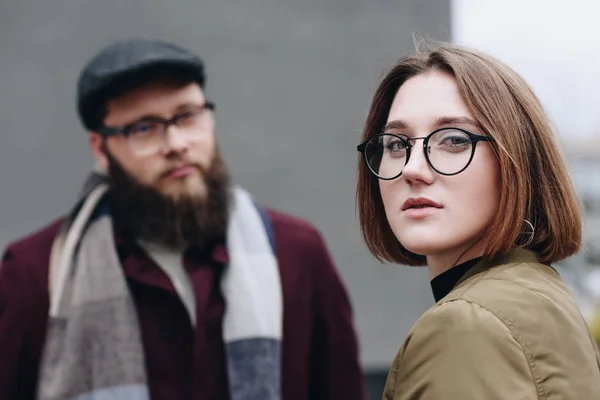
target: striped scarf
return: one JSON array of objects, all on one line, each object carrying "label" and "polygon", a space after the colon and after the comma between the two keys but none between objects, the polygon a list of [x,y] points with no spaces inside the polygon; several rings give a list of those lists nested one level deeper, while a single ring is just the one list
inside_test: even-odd
[{"label": "striped scarf", "polygon": [[[93,172],[86,183],[83,195],[66,220],[53,245],[50,262],[50,299],[49,320],[38,388],[38,400],[94,400],[111,399],[146,400],[150,398],[145,367],[145,359],[136,310],[115,247],[110,213],[105,200],[108,186],[105,174]],[[234,400],[280,400],[281,386],[282,293],[277,263],[273,250],[268,220],[245,190],[233,187],[233,201],[226,240],[230,261],[222,276],[221,289],[227,305],[223,323],[223,339],[225,343],[230,397]]]}]

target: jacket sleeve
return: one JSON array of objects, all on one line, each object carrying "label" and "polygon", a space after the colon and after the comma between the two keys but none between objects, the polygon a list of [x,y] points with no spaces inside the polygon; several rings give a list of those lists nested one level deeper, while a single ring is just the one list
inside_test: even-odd
[{"label": "jacket sleeve", "polygon": [[20,285],[18,274],[14,265],[12,265],[12,258],[10,254],[5,254],[0,267],[0,370],[0,400],[18,399],[18,385],[19,355],[22,349],[23,341],[23,327],[21,323],[26,317],[22,306],[14,294],[14,289]]},{"label": "jacket sleeve", "polygon": [[540,399],[526,354],[510,328],[491,312],[475,304],[462,300],[456,300],[451,302],[441,304],[426,314],[415,326],[397,357],[389,376],[384,395],[385,400],[423,400],[446,399],[477,400],[482,399],[491,400]]},{"label": "jacket sleeve", "polygon": [[0,267],[0,400],[34,400],[37,383],[37,377],[40,352],[45,332],[45,313],[47,309],[44,291],[35,290],[39,281],[38,277],[28,275],[29,268],[18,260],[11,251],[7,250],[3,257]]},{"label": "jacket sleeve", "polygon": [[363,376],[359,361],[358,346],[350,301],[347,292],[321,236],[317,234],[310,261],[313,287],[312,307],[313,311],[313,337],[311,347],[310,379],[309,398],[313,400],[362,400],[366,398]]}]

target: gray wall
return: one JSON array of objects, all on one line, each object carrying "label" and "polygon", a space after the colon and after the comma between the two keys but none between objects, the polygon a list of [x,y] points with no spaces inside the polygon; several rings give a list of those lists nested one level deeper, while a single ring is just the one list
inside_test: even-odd
[{"label": "gray wall", "polygon": [[354,205],[357,154],[356,148],[375,84],[398,57],[412,49],[412,33],[449,41],[450,0],[332,0],[328,1],[238,0],[201,1],[113,0],[20,0],[0,3],[0,184],[3,189],[0,213],[0,246],[54,219],[68,208],[91,164],[85,135],[76,117],[74,98],[76,80],[80,67],[96,50],[113,40],[129,36],[154,36],[175,41],[198,52],[208,65],[207,93],[218,105],[218,137],[235,178],[267,205],[304,218],[316,225],[323,233],[351,295],[360,336],[362,360],[366,368],[388,367],[411,324],[433,302],[425,270],[379,264],[367,251],[359,234]]}]

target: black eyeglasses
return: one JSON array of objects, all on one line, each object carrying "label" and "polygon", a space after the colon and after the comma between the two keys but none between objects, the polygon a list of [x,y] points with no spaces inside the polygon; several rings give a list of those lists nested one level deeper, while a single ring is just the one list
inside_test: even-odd
[{"label": "black eyeglasses", "polygon": [[165,135],[169,126],[174,125],[178,128],[180,134],[186,139],[190,141],[196,141],[201,139],[214,130],[214,115],[215,105],[209,101],[200,106],[192,106],[179,113],[170,119],[154,118],[145,118],[120,127],[103,127],[99,129],[99,133],[105,137],[120,135],[124,136],[132,149],[135,153],[144,155],[156,152],[165,145]]},{"label": "black eyeglasses", "polygon": [[370,138],[357,146],[357,150],[362,153],[367,166],[374,175],[383,180],[392,180],[401,176],[402,172],[410,157],[411,151],[414,146],[411,142],[422,138],[424,152],[427,162],[437,173],[448,176],[459,174],[467,168],[473,159],[477,142],[493,142],[493,138],[476,134],[460,128],[441,128],[424,137],[409,138],[405,136],[388,133],[381,133]]}]

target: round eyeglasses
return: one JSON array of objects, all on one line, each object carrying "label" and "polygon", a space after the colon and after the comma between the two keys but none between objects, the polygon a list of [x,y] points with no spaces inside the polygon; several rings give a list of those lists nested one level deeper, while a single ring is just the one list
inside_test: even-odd
[{"label": "round eyeglasses", "polygon": [[133,152],[139,155],[147,155],[155,153],[165,146],[166,140],[165,136],[169,125],[175,125],[178,129],[178,134],[188,142],[194,142],[202,140],[209,134],[213,132],[215,124],[214,112],[215,108],[214,104],[209,101],[200,106],[190,106],[169,120],[154,117],[150,118],[144,118],[124,126],[116,127],[103,127],[98,131],[105,137],[120,135],[125,137]]},{"label": "round eyeglasses", "polygon": [[448,176],[459,174],[467,168],[473,159],[477,142],[481,141],[488,142],[493,142],[492,137],[479,135],[460,128],[441,128],[424,137],[409,138],[405,136],[388,133],[384,133],[373,136],[357,146],[357,150],[362,153],[367,166],[374,175],[383,180],[392,180],[401,176],[402,172],[410,157],[414,144],[410,143],[422,138],[424,152],[427,162],[437,173]]}]

